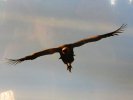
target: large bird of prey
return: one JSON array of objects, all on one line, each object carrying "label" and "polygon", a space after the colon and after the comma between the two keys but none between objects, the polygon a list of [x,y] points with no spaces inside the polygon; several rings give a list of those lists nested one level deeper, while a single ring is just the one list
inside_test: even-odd
[{"label": "large bird of prey", "polygon": [[86,38],[76,42],[75,43],[67,44],[54,48],[52,48],[40,51],[41,52],[37,52],[31,55],[29,55],[25,57],[18,59],[8,59],[9,61],[9,63],[13,64],[17,64],[27,60],[32,60],[36,58],[41,56],[48,55],[56,53],[59,53],[60,54],[60,58],[58,58],[63,60],[61,61],[65,62],[63,63],[67,65],[67,69],[70,73],[71,72],[71,68],[72,68],[71,64],[74,60],[74,53],[73,49],[76,47],[78,47],[90,42],[95,42],[104,38],[110,37],[113,36],[118,35],[118,33],[121,33],[125,30],[123,29],[127,26],[124,24],[116,30],[112,32],[100,35],[98,35]]}]

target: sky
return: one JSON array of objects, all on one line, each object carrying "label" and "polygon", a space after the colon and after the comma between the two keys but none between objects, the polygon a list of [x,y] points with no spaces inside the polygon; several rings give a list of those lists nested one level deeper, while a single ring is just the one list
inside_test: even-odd
[{"label": "sky", "polygon": [[[133,96],[133,52],[132,44],[133,42],[133,22],[132,24],[133,16],[133,5],[132,0],[0,0],[0,67],[0,93],[8,90],[12,91],[15,97],[15,100],[126,100],[132,100]],[[82,46],[74,49],[75,55],[75,60],[72,64],[73,68],[71,73],[68,72],[65,65],[63,63],[59,58],[60,57],[58,53],[56,54],[40,57],[32,61],[26,61],[15,66],[10,65],[5,62],[4,58],[11,58],[13,59],[20,58],[33,53],[39,51],[53,47],[57,47],[63,44],[72,43],[84,38],[95,35],[107,33],[113,31],[121,26],[123,24],[127,24],[125,31],[118,36],[107,38],[94,43],[89,43]]]}]

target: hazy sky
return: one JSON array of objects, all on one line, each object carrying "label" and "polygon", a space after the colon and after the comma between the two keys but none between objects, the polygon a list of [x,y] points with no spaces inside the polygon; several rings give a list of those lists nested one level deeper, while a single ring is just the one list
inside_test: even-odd
[{"label": "hazy sky", "polygon": [[58,60],[60,56],[57,54],[41,57],[32,61],[27,61],[22,63],[15,66],[8,65],[1,60],[0,67],[0,93],[7,90],[11,90],[14,92],[16,100],[132,100],[133,96],[133,32],[133,5],[132,0],[91,0],[0,0],[0,59],[7,58],[16,58],[23,57],[38,51],[52,47],[56,47],[63,44],[67,43],[71,43],[83,38],[94,35],[102,34],[113,31],[122,25],[123,23],[128,24],[128,26],[123,33],[118,36],[109,38],[93,43],[87,44],[79,48],[74,48],[75,54],[75,60],[72,66],[73,66],[72,73],[69,73],[66,69],[66,67],[61,60]]}]

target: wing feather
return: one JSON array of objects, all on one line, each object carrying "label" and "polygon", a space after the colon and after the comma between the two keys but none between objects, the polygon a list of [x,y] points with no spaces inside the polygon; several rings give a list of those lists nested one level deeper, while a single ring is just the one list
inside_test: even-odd
[{"label": "wing feather", "polygon": [[105,38],[113,36],[118,35],[118,33],[122,33],[124,30],[124,28],[128,25],[124,24],[122,26],[116,30],[112,32],[101,35],[98,35],[94,36],[84,39],[81,40],[77,42],[71,44],[73,48],[74,47],[78,47],[83,45],[89,42],[94,42],[102,39]]},{"label": "wing feather", "polygon": [[32,60],[37,58],[38,57],[51,54],[58,52],[59,52],[59,48],[50,48],[52,49],[48,49],[38,52],[37,52],[31,55],[18,59],[7,59],[9,64],[11,64],[15,65],[22,62],[26,60]]}]

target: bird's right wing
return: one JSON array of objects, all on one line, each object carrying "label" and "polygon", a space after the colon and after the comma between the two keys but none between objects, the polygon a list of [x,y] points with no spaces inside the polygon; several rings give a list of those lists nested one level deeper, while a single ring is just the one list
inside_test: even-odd
[{"label": "bird's right wing", "polygon": [[26,60],[32,60],[38,57],[51,54],[58,52],[59,52],[60,48],[50,48],[52,49],[48,49],[38,52],[37,52],[31,55],[23,57],[24,58],[16,59],[7,59],[9,64],[15,64],[15,65],[22,62]]},{"label": "bird's right wing", "polygon": [[78,47],[90,42],[95,42],[104,38],[111,37],[112,36],[119,35],[116,33],[122,33],[123,32],[125,27],[126,27],[126,24],[123,24],[121,27],[116,30],[112,32],[100,35],[93,36],[85,39],[83,39],[74,43],[70,44],[73,48],[76,47]]}]

